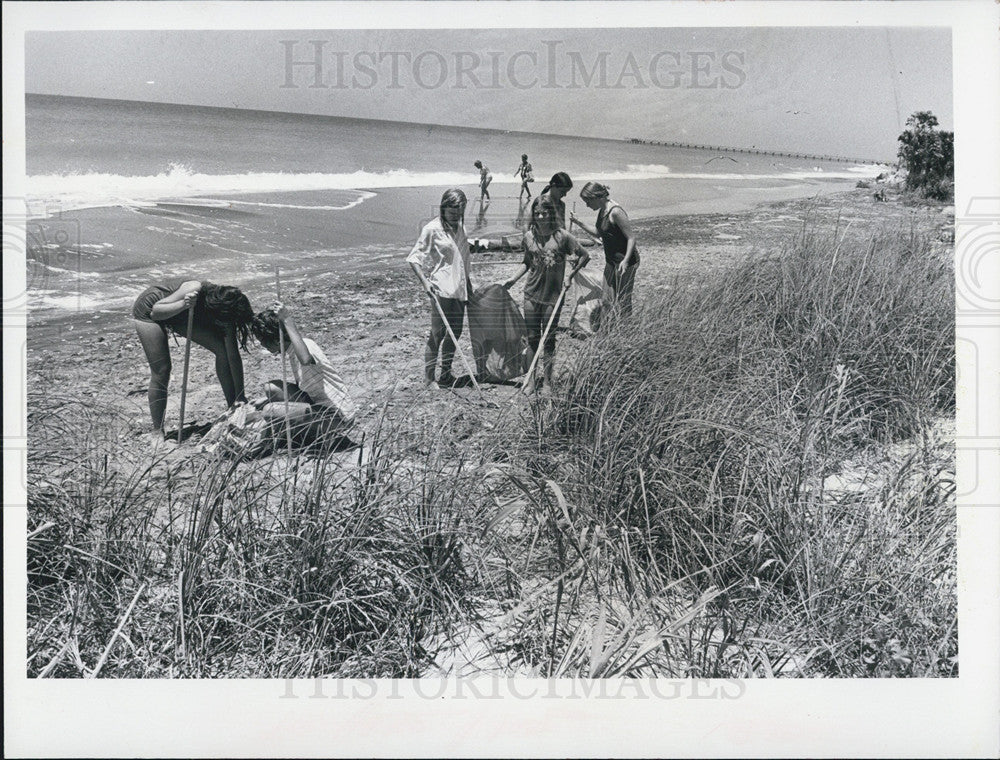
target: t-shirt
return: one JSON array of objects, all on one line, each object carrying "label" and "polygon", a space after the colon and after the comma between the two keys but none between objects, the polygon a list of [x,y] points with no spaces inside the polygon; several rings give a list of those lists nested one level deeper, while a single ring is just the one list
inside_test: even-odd
[{"label": "t-shirt", "polygon": [[467,285],[470,262],[470,249],[464,228],[461,224],[453,233],[445,230],[439,217],[425,225],[419,237],[407,259],[408,263],[416,264],[427,278],[436,294],[442,297],[467,301],[469,297]]},{"label": "t-shirt", "polygon": [[531,230],[523,238],[524,254],[523,263],[529,268],[524,294],[526,299],[536,303],[554,305],[562,288],[565,274],[565,264],[568,257],[575,255],[582,250],[575,238],[564,230],[559,229],[542,244]]},{"label": "t-shirt", "polygon": [[336,408],[347,421],[353,419],[356,411],[353,403],[347,393],[345,384],[336,372],[326,355],[312,339],[303,338],[304,343],[316,363],[301,365],[293,349],[289,352],[292,371],[298,386],[308,394],[314,405]]}]

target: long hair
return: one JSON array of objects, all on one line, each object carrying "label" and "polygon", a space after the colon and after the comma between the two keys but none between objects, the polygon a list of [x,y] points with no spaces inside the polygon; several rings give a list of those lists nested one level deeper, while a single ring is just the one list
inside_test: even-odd
[{"label": "long hair", "polygon": [[551,178],[548,184],[542,189],[541,194],[543,195],[549,191],[552,187],[565,188],[568,192],[573,186],[572,179],[564,172],[556,172]]},{"label": "long hair", "polygon": [[606,200],[609,196],[609,188],[605,185],[595,182],[587,182],[581,190],[580,195],[582,199]]},{"label": "long hair", "polygon": [[464,225],[464,215],[467,204],[467,198],[464,192],[458,188],[451,188],[444,193],[441,199],[439,210],[439,215],[443,224],[447,224],[446,218],[444,212],[446,208],[457,208],[461,210],[461,221]]},{"label": "long hair", "polygon": [[[537,217],[542,214],[548,214],[558,227],[559,211],[555,201],[550,197],[538,195],[531,204],[531,214],[529,224],[529,228],[536,233],[538,232],[538,221]],[[555,232],[559,232],[558,228]]]},{"label": "long hair", "polygon": [[287,331],[281,323],[274,309],[269,307],[255,315],[251,327],[252,335],[262,344],[279,344],[279,334],[284,336],[286,346],[289,345],[290,338]]},{"label": "long hair", "polygon": [[195,309],[200,312],[206,319],[221,327],[234,326],[240,347],[246,351],[254,315],[253,309],[247,296],[237,287],[225,285],[219,285],[209,282],[203,282],[197,298]]}]

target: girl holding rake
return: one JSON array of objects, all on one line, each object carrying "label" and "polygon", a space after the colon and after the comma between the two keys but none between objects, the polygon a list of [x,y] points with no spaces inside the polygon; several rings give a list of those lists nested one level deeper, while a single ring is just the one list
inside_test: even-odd
[{"label": "girl holding rake", "polygon": [[594,227],[590,227],[572,214],[570,219],[591,235],[602,240],[606,261],[604,272],[605,291],[602,299],[605,308],[615,310],[623,317],[630,317],[632,310],[632,298],[636,272],[639,262],[639,253],[636,246],[636,238],[627,214],[622,207],[610,198],[608,186],[589,181],[582,189],[580,194],[588,208],[599,213]]},{"label": "girl holding rake", "polygon": [[288,383],[282,380],[269,380],[264,387],[265,397],[254,402],[254,406],[263,412],[265,418],[277,422],[283,422],[287,418],[291,434],[301,444],[316,442],[323,443],[330,441],[332,435],[345,433],[354,423],[356,408],[347,391],[346,386],[329,359],[315,341],[302,335],[294,319],[285,306],[279,302],[256,315],[252,327],[253,335],[270,354],[277,355],[283,347],[290,360],[294,382]]},{"label": "girl holding rake", "polygon": [[[463,190],[452,188],[443,194],[439,209],[439,216],[425,225],[407,260],[423,283],[431,300],[430,305],[431,324],[425,352],[425,382],[429,387],[452,386],[457,382],[451,370],[456,349],[455,341],[461,336],[467,302],[474,293],[470,277],[470,250],[464,226],[464,217],[467,201]],[[435,370],[439,352],[441,357],[441,373],[435,382]]]},{"label": "girl holding rake", "polygon": [[228,406],[245,401],[243,367],[240,349],[246,350],[254,313],[248,298],[236,287],[195,280],[175,279],[152,284],[133,303],[132,315],[150,370],[148,400],[152,424],[152,439],[154,443],[164,440],[163,424],[167,400],[167,389],[171,372],[168,331],[187,337],[188,311],[193,308],[191,341],[214,353],[216,373]]},{"label": "girl holding rake", "polygon": [[[543,357],[543,377],[546,384],[551,385],[554,364],[555,336],[564,293],[565,265],[568,258],[575,256],[574,267],[569,279],[590,260],[589,254],[573,236],[560,227],[559,210],[554,201],[543,196],[536,199],[532,206],[531,224],[523,239],[524,257],[522,268],[515,276],[504,283],[503,287],[509,289],[527,273],[528,277],[524,293],[524,316],[533,353],[537,354],[544,333]],[[540,384],[531,377],[535,388]]]}]

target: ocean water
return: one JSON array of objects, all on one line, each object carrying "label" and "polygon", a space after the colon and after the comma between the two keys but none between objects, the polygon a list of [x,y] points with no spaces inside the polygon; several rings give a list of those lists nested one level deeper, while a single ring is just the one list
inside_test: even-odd
[{"label": "ocean water", "polygon": [[[286,279],[337,277],[345,272],[400,265],[423,223],[433,216],[443,190],[461,186],[471,199],[465,222],[471,238],[515,233],[523,216],[514,172],[527,152],[536,174],[535,191],[557,170],[569,173],[578,189],[587,180],[603,180],[633,217],[732,210],[757,203],[847,188],[879,168],[804,159],[689,149],[608,140],[229,109],[31,95],[26,100],[28,298],[33,322],[74,312],[123,312],[143,286],[159,277],[191,276],[248,287],[272,278],[276,266]],[[479,205],[477,158],[492,171],[491,204]],[[566,200],[571,208],[578,198],[575,190]]]}]

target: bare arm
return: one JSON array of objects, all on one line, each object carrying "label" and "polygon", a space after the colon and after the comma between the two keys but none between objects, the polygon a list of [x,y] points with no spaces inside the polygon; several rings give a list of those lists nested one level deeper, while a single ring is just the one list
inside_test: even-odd
[{"label": "bare arm", "polygon": [[530,270],[527,265],[522,264],[521,268],[517,275],[510,279],[506,281],[503,285],[504,288],[508,290]]},{"label": "bare arm", "polygon": [[285,307],[279,304],[275,310],[278,318],[285,328],[288,333],[291,343],[293,349],[299,362],[304,365],[309,364],[315,364],[315,360],[308,348],[305,344],[294,320]]},{"label": "bare arm", "polygon": [[200,281],[186,281],[176,291],[155,303],[150,312],[151,318],[155,321],[162,321],[175,316],[194,306],[201,285]]},{"label": "bare arm", "polygon": [[632,262],[636,245],[636,238],[630,221],[626,213],[619,207],[611,211],[611,219],[620,229],[627,239],[627,245],[625,255],[620,267],[624,271]]},{"label": "bare arm", "polygon": [[225,349],[234,386],[236,402],[246,402],[243,366],[242,359],[239,348],[235,326],[231,324],[225,328]]},{"label": "bare arm", "polygon": [[568,289],[572,283],[574,276],[590,261],[589,253],[582,247],[577,239],[571,233],[563,232],[564,238],[559,242],[562,247],[563,253],[568,261],[572,255],[576,257],[569,275],[565,280],[563,284],[563,289]]},{"label": "bare arm", "polygon": [[591,260],[588,251],[571,235],[567,235],[571,243],[572,250],[576,257],[576,261],[572,271],[571,278]]},{"label": "bare arm", "polygon": [[572,212],[570,212],[571,223],[574,223],[582,229],[593,238],[599,238],[599,234],[595,227],[591,227],[584,222]]},{"label": "bare arm", "polygon": [[433,293],[431,286],[420,266],[416,263],[410,261],[410,265],[417,277],[420,281],[424,288],[429,293]]}]

